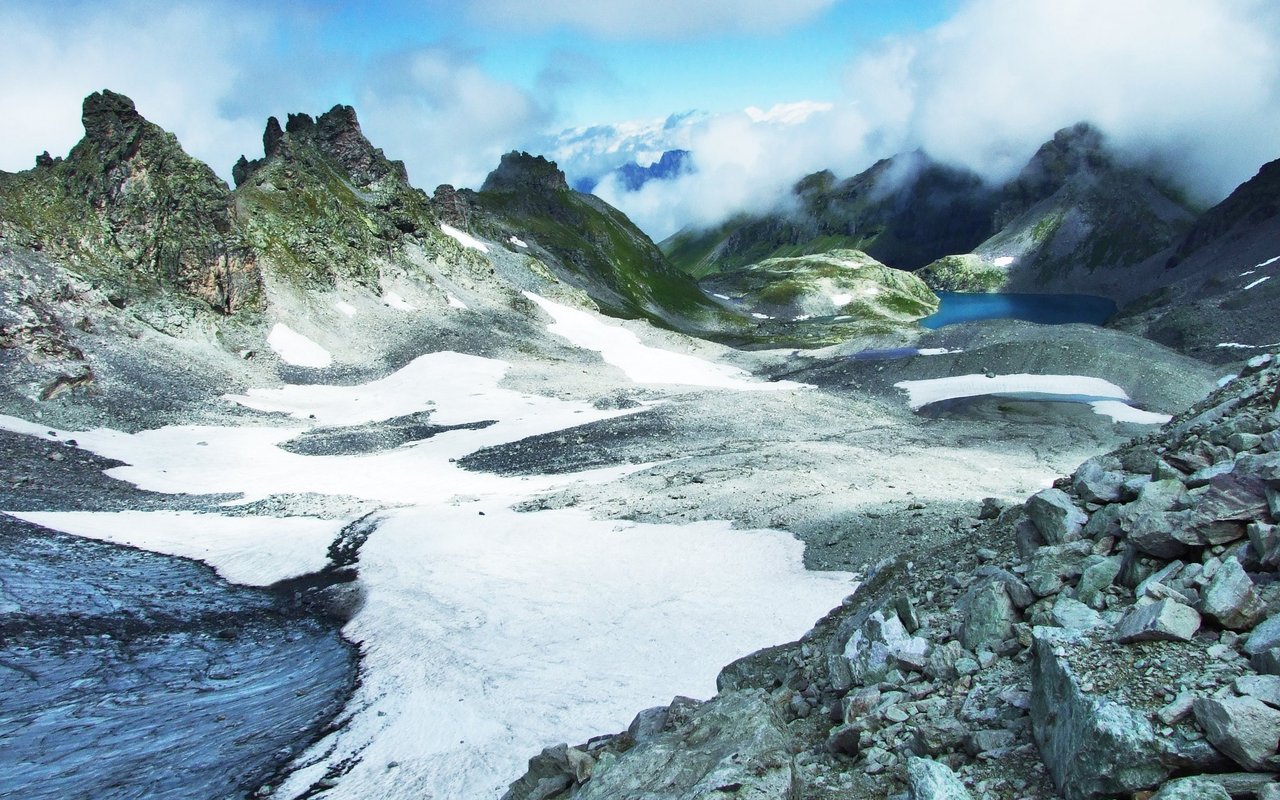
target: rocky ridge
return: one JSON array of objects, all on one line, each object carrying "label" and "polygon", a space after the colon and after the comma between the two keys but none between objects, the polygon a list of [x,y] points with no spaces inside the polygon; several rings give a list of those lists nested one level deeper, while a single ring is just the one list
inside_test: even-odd
[{"label": "rocky ridge", "polygon": [[507,800],[562,797],[661,798],[725,797],[792,798],[882,797],[933,798],[1275,797],[1280,786],[1280,526],[1280,362],[1264,355],[1252,360],[1239,377],[1155,433],[1093,460],[1017,507],[988,502],[963,535],[938,550],[894,558],[873,571],[855,593],[798,642],[761,651],[724,668],[717,696],[706,703],[684,698],[640,713],[626,732],[544,750],[506,795]]}]

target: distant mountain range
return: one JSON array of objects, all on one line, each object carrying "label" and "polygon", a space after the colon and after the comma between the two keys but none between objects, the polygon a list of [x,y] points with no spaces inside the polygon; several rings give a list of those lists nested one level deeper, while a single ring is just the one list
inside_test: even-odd
[{"label": "distant mountain range", "polygon": [[591,193],[602,183],[611,178],[616,178],[623,190],[630,192],[638,191],[647,183],[654,180],[669,180],[694,171],[690,151],[686,150],[670,150],[663,152],[658,160],[646,166],[642,166],[636,162],[628,162],[602,175],[581,177],[573,181],[573,190],[585,193]]}]

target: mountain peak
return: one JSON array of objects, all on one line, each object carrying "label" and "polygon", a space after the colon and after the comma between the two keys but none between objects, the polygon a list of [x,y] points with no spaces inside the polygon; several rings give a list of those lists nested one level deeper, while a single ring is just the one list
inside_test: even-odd
[{"label": "mountain peak", "polygon": [[290,158],[293,154],[292,147],[311,147],[339,164],[358,185],[368,187],[390,177],[402,183],[408,183],[408,175],[403,162],[388,159],[380,148],[374,147],[364,135],[353,107],[339,104],[317,118],[304,113],[288,114],[283,130],[277,117],[269,117],[263,136],[264,158],[251,161],[242,156],[233,169],[233,176],[238,187],[272,158]]},{"label": "mountain peak", "polygon": [[499,166],[489,174],[481,188],[482,192],[568,191],[569,187],[564,172],[559,169],[556,163],[541,156],[534,156],[524,151],[512,151],[502,156]]},{"label": "mountain peak", "polygon": [[124,131],[135,131],[145,121],[137,111],[134,102],[127,96],[105,89],[87,96],[82,105],[82,122],[87,138],[95,140],[111,140],[119,138]]}]

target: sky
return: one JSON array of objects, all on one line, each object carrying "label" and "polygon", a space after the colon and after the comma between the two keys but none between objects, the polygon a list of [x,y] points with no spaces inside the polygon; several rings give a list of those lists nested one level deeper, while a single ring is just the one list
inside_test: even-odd
[{"label": "sky", "polygon": [[0,1],[0,26],[7,44],[0,52],[0,170],[28,169],[40,151],[63,156],[80,137],[79,104],[88,93],[106,87],[133,97],[143,115],[170,131],[226,179],[238,155],[259,156],[265,119],[293,112],[321,113],[337,103],[355,105],[365,133],[391,157],[405,160],[413,183],[430,192],[440,183],[477,187],[504,151],[523,148],[556,159],[574,179],[632,160],[646,163],[674,146],[692,150],[696,173],[629,193],[607,179],[598,190],[658,239],[687,224],[709,224],[729,213],[776,205],[796,179],[820,168],[853,175],[879,158],[915,148],[998,181],[1010,177],[1055,130],[1085,119],[1096,123],[1120,151],[1165,170],[1201,202],[1215,202],[1280,152],[1280,3],[1268,0],[746,0],[392,0],[388,2],[203,0],[47,0],[40,2]]}]

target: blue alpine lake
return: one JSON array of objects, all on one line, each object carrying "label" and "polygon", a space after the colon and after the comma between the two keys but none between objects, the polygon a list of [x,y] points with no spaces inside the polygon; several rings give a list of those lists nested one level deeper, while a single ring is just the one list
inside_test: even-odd
[{"label": "blue alpine lake", "polygon": [[940,304],[938,312],[919,321],[921,325],[931,330],[958,323],[990,319],[1016,319],[1042,324],[1086,323],[1096,325],[1103,325],[1116,311],[1116,304],[1110,299],[1097,296],[1073,294],[971,293],[939,292]]}]

